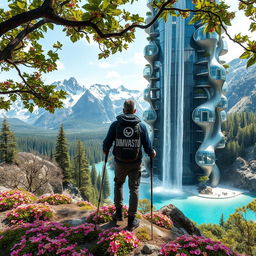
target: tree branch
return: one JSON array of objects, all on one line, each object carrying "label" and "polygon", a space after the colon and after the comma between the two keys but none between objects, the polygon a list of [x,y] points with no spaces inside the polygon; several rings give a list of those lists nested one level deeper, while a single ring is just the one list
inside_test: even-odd
[{"label": "tree branch", "polygon": [[21,25],[32,21],[40,18],[44,17],[43,14],[49,13],[47,12],[53,13],[52,3],[50,2],[53,0],[45,0],[43,4],[39,7],[35,9],[25,12],[18,14],[7,20],[0,23],[0,37],[9,31]]},{"label": "tree branch", "polygon": [[28,90],[14,90],[10,91],[0,91],[0,94],[9,94],[24,93],[30,93],[30,91]]},{"label": "tree branch", "polygon": [[199,13],[201,12],[206,13],[210,15],[212,15],[218,18],[219,21],[221,26],[225,33],[228,37],[229,39],[235,43],[239,44],[244,50],[249,51],[255,53],[255,51],[250,49],[246,47],[241,43],[232,38],[232,37],[228,32],[219,15],[211,11],[207,10],[198,9],[198,10],[189,9],[185,9],[173,8],[165,8],[165,10],[172,10],[180,12],[190,12]]},{"label": "tree branch", "polygon": [[145,29],[149,27],[154,24],[154,23],[165,9],[167,5],[175,3],[175,0],[167,0],[159,9],[159,10],[150,23],[143,25],[137,24],[133,24],[129,26],[123,30],[119,32],[105,33],[94,23],[90,21],[78,21],[68,20],[61,17],[52,12],[53,13],[47,13],[47,14],[43,16],[48,19],[51,22],[57,25],[69,26],[74,27],[89,27],[93,28],[98,35],[102,38],[119,37],[123,35],[129,31],[135,28],[138,28]]},{"label": "tree branch", "polygon": [[23,82],[30,90],[28,90],[28,93],[31,94],[37,98],[37,99],[42,100],[46,102],[51,103],[51,102],[41,95],[39,94],[30,86],[22,75],[20,70],[17,65],[9,60],[6,60],[8,63],[14,66]]},{"label": "tree branch", "polygon": [[8,59],[12,59],[11,55],[12,53],[12,52],[26,36],[27,35],[37,29],[43,25],[47,23],[47,20],[45,19],[43,19],[41,20],[32,26],[27,28],[22,31],[8,44],[4,50],[0,51],[0,61],[3,60]]}]

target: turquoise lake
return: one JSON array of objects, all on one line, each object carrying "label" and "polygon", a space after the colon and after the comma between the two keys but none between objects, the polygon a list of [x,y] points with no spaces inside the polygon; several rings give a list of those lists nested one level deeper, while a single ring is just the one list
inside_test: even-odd
[{"label": "turquoise lake", "polygon": [[[199,224],[206,223],[217,223],[218,225],[222,212],[224,215],[224,219],[226,220],[230,214],[234,212],[236,208],[246,205],[254,199],[256,195],[246,194],[242,194],[238,196],[232,198],[226,199],[210,199],[198,197],[188,193],[180,195],[161,195],[154,193],[154,206],[158,209],[171,203],[181,210],[187,217]],[[141,183],[140,188],[140,200],[145,198],[150,199],[150,184]],[[107,166],[108,174],[110,182],[110,198],[113,202],[114,178],[114,170]],[[124,204],[128,205],[129,196],[129,192],[127,180],[126,181],[123,188]],[[103,162],[96,164],[97,171],[102,173]],[[255,214],[248,215],[251,219],[256,220]]]}]

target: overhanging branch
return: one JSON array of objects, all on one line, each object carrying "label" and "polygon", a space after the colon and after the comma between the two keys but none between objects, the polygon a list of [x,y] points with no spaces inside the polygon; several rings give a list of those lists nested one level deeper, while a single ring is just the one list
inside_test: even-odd
[{"label": "overhanging branch", "polygon": [[0,61],[3,60],[7,59],[11,59],[11,56],[12,52],[20,43],[26,36],[27,35],[40,27],[46,23],[47,23],[47,20],[45,19],[43,19],[41,20],[32,26],[27,28],[22,31],[6,46],[3,51],[0,51]]}]

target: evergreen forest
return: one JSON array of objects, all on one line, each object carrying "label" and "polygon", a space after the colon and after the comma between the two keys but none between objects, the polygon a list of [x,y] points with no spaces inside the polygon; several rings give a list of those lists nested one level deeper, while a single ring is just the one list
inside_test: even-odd
[{"label": "evergreen forest", "polygon": [[253,151],[256,157],[256,145],[255,147],[256,139],[256,113],[250,112],[242,112],[240,113],[229,114],[226,122],[223,122],[222,127],[222,131],[225,135],[226,143],[225,148],[217,150],[217,157],[218,165],[224,168],[230,165],[234,162],[236,158],[240,156],[245,157],[250,147],[254,147],[249,151]]}]

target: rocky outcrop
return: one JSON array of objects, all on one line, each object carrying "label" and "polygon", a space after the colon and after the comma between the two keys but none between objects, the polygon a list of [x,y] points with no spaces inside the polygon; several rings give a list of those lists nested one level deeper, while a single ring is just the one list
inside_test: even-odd
[{"label": "rocky outcrop", "polygon": [[62,183],[62,171],[57,165],[46,159],[41,156],[35,154],[24,152],[19,152],[16,157],[16,164],[0,164],[0,184],[8,188],[13,189],[22,188],[35,194],[40,195],[48,193],[57,193],[61,194],[63,192]]},{"label": "rocky outcrop", "polygon": [[244,189],[248,190],[252,192],[256,192],[256,160],[248,160],[248,161],[240,157],[238,157],[232,165],[223,171],[222,179],[224,184],[230,185],[235,187]]},{"label": "rocky outcrop", "polygon": [[65,194],[71,197],[74,201],[75,202],[81,201],[85,200],[88,201],[88,199],[82,197],[82,196],[78,188],[73,184],[69,182],[66,182],[66,180],[63,184],[63,194]]},{"label": "rocky outcrop", "polygon": [[180,210],[173,205],[171,204],[169,204],[169,205],[162,208],[158,211],[170,217],[173,222],[174,228],[173,226],[173,231],[179,235],[189,234],[190,235],[202,235],[201,231],[194,225],[192,221],[185,216]]}]

